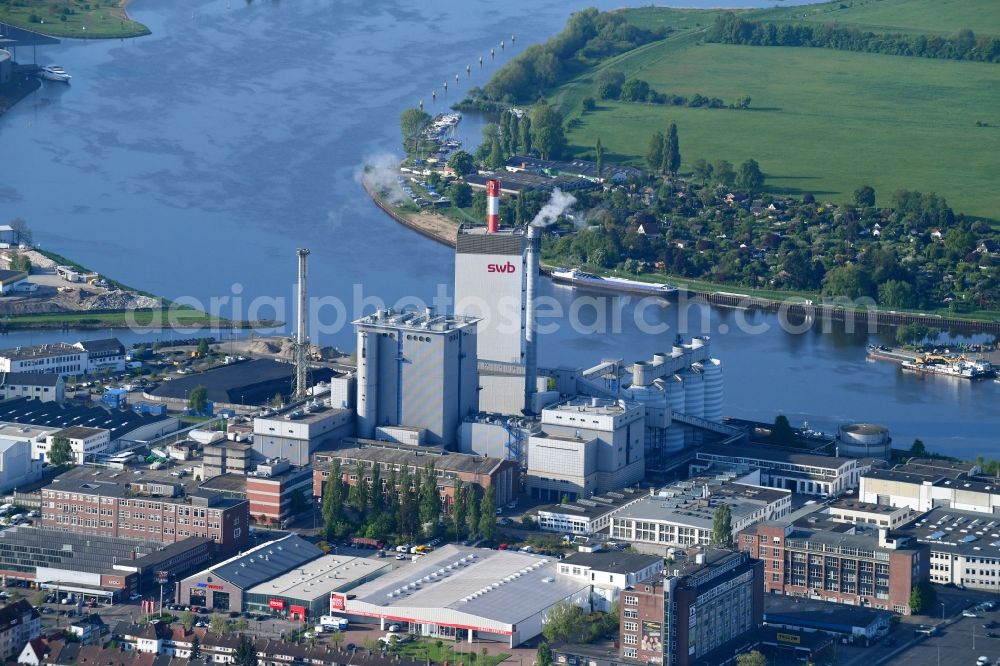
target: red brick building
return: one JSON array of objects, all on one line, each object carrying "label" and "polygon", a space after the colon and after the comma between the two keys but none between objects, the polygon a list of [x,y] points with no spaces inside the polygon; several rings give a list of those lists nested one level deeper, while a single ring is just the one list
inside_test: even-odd
[{"label": "red brick building", "polygon": [[311,494],[313,483],[313,470],[309,468],[291,468],[285,460],[281,464],[267,465],[258,465],[256,476],[246,476],[246,493],[251,517],[259,523],[277,523],[293,517],[293,507],[297,501],[307,503],[311,502]]},{"label": "red brick building", "polygon": [[909,600],[912,589],[920,581],[928,578],[930,554],[927,546],[909,538],[891,538],[884,527],[876,533],[857,533],[854,525],[815,520],[806,524],[771,521],[758,524],[742,533],[739,538],[738,547],[765,563],[764,590],[769,593],[812,598],[890,611],[905,615],[910,614]]},{"label": "red brick building", "polygon": [[244,548],[249,539],[249,502],[225,497],[221,494],[200,491],[187,496],[173,495],[180,492],[177,487],[167,483],[141,483],[113,469],[77,468],[58,477],[41,491],[41,526],[65,531],[135,539],[171,544],[195,536],[210,538],[219,551],[226,552]]},{"label": "red brick building", "polygon": [[685,666],[696,663],[712,663],[716,655],[732,656],[733,648],[745,643],[747,634],[761,626],[763,619],[762,564],[745,553],[711,548],[678,553],[676,562],[664,564],[664,572],[623,590],[620,599],[620,654],[623,659],[667,666]]},{"label": "red brick building", "polygon": [[314,453],[313,496],[322,498],[323,486],[328,478],[332,460],[340,459],[344,482],[353,486],[357,481],[357,470],[359,462],[364,464],[369,474],[373,464],[379,464],[381,477],[384,481],[392,468],[398,474],[405,465],[412,476],[418,473],[423,474],[426,464],[433,463],[438,485],[446,511],[451,505],[455,478],[459,479],[466,485],[475,485],[484,490],[493,490],[498,508],[514,501],[520,493],[519,467],[515,461],[493,458],[461,453],[443,452],[385,443],[371,444],[366,443],[356,446]]}]

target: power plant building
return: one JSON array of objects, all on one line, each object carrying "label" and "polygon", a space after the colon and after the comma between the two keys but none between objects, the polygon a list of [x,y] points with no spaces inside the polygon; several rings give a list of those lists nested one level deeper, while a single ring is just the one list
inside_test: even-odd
[{"label": "power plant building", "polygon": [[414,436],[423,443],[451,447],[456,443],[460,426],[465,417],[478,412],[477,318],[459,315],[437,315],[432,312],[400,311],[390,309],[379,311],[355,321],[358,336],[357,415],[358,437],[374,440],[381,429],[401,426],[422,431]]},{"label": "power plant building", "polygon": [[508,229],[490,233],[486,227],[463,227],[459,229],[456,243],[455,268],[455,310],[457,314],[481,319],[478,329],[479,341],[479,359],[507,363],[521,363],[523,355],[522,345],[525,322],[525,238],[522,231]]},{"label": "power plant building", "polygon": [[541,432],[530,436],[528,447],[527,492],[534,498],[558,502],[563,498],[573,501],[638,483],[644,478],[644,406],[635,403],[594,398],[575,398],[541,411]]}]

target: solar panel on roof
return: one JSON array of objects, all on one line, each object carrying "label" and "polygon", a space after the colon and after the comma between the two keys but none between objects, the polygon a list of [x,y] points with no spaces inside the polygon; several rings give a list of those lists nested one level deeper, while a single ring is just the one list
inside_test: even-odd
[{"label": "solar panel on roof", "polygon": [[967,535],[962,537],[959,541],[962,543],[970,543],[976,541],[978,537],[974,535]]},{"label": "solar panel on roof", "polygon": [[945,536],[945,532],[941,531],[937,531],[931,534],[927,537],[931,540],[939,540],[943,537]]}]

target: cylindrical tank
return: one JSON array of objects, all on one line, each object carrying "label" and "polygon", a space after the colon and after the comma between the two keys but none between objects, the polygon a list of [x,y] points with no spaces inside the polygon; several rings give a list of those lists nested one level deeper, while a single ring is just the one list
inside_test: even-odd
[{"label": "cylindrical tank", "polygon": [[704,378],[704,418],[710,421],[721,422],[722,415],[723,387],[722,365],[720,360],[712,358],[698,364]]},{"label": "cylindrical tank", "polygon": [[636,386],[646,387],[652,382],[649,363],[645,361],[636,361],[632,367],[632,384]]},{"label": "cylindrical tank", "polygon": [[880,425],[864,423],[841,425],[838,431],[838,455],[846,457],[875,457],[889,459],[891,455],[891,439],[888,428]]},{"label": "cylindrical tank", "polygon": [[[685,389],[682,378],[678,375],[671,375],[663,378],[662,384],[667,402],[673,412],[685,413],[686,400]],[[684,446],[684,434],[680,425],[671,424],[666,433],[664,451],[670,453],[680,451]]]},{"label": "cylindrical tank", "polygon": [[704,418],[704,379],[701,373],[692,367],[682,373],[685,389],[686,414],[690,416]]},{"label": "cylindrical tank", "polygon": [[378,333],[359,330],[358,334],[357,355],[357,396],[358,436],[364,438],[373,438],[377,422],[378,388]]}]

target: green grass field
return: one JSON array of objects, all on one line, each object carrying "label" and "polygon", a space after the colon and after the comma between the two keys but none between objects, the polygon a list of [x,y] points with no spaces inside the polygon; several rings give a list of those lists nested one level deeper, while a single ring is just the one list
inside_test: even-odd
[{"label": "green grass field", "polygon": [[[593,95],[592,71],[560,88],[552,96],[570,122],[569,140],[578,155],[592,154],[598,136],[608,152],[608,159],[642,164],[651,133],[675,120],[679,130],[684,171],[695,159],[741,161],[753,156],[767,173],[769,187],[776,192],[795,194],[809,193],[838,202],[848,201],[856,187],[866,183],[874,186],[883,205],[897,188],[938,192],[958,211],[995,220],[1000,219],[1000,194],[995,186],[1000,150],[1000,65],[994,64],[867,54],[824,49],[740,46],[703,43],[692,13],[664,10],[666,24],[677,25],[676,15],[683,14],[691,30],[601,64],[647,80],[655,90],[689,97],[697,93],[731,102],[743,94],[753,97],[750,111],[599,102],[597,111],[581,115],[581,99]],[[946,25],[947,6],[935,10],[930,0],[886,0],[855,3],[859,23],[899,11],[899,24],[923,27],[937,20]],[[983,19],[975,24],[986,34],[1000,34],[1000,17],[993,23],[1000,1],[965,0],[961,3],[980,8]],[[635,10],[644,22],[652,22],[657,9]],[[788,14],[789,9],[767,11]]]},{"label": "green grass field", "polygon": [[994,0],[849,0],[810,6],[779,8],[757,12],[757,16],[771,20],[805,21],[826,23],[835,22],[843,26],[852,26],[878,33],[896,32],[952,35],[966,27],[977,33],[996,35],[1000,30],[1000,4]]},{"label": "green grass field", "polygon": [[[0,5],[0,21],[59,38],[78,38],[89,39],[134,37],[149,34],[149,28],[128,18],[124,8],[127,0],[24,0],[16,5],[12,3]],[[62,20],[64,7],[73,11]],[[41,22],[32,22],[32,15],[36,15]]]}]

